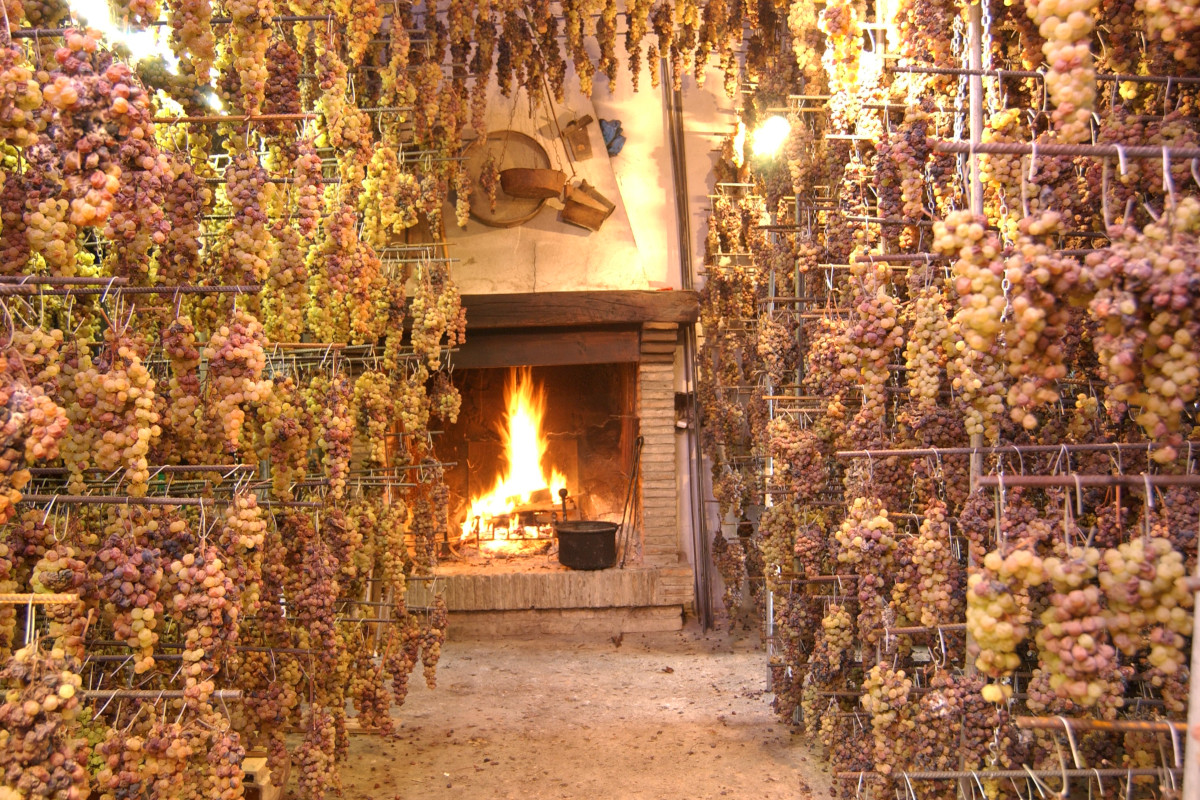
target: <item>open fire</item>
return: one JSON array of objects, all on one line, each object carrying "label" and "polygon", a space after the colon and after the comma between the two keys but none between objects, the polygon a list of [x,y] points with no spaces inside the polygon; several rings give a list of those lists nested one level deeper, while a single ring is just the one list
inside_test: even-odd
[{"label": "open fire", "polygon": [[462,525],[461,541],[477,540],[481,551],[503,551],[511,549],[515,542],[549,538],[552,534],[550,527],[554,500],[560,489],[565,489],[567,480],[557,469],[545,463],[548,444],[543,428],[546,400],[544,388],[533,382],[530,368],[510,369],[505,385],[505,411],[498,430],[504,451],[502,471],[491,490],[471,499],[470,509]]}]

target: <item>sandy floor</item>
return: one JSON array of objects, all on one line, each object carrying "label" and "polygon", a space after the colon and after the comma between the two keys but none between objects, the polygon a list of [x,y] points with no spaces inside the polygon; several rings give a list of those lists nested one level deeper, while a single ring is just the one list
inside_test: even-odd
[{"label": "sandy floor", "polygon": [[652,798],[656,800],[696,800],[719,797],[791,800],[828,796],[829,779],[821,758],[776,720],[770,709],[765,655],[745,639],[691,629],[675,634],[626,635],[621,642],[572,639],[446,643],[436,691],[426,689],[417,669],[407,704],[395,713],[402,721],[393,740],[371,735],[353,735],[349,758],[342,770],[346,798],[523,798]]}]

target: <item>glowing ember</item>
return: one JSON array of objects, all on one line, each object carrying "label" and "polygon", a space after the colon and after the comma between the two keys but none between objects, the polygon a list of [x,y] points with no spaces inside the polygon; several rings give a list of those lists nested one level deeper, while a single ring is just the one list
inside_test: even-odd
[{"label": "glowing ember", "polygon": [[[495,531],[495,540],[538,538],[538,527],[522,525],[515,513],[520,506],[528,503],[535,492],[550,490],[549,498],[555,498],[559,489],[566,487],[566,478],[555,469],[543,464],[548,443],[542,431],[545,403],[544,388],[534,385],[529,368],[511,369],[505,388],[506,408],[500,433],[505,450],[505,467],[492,489],[484,495],[472,498],[471,508],[462,527],[462,538],[466,539],[477,529],[482,532]],[[489,549],[499,549],[494,543]]]}]

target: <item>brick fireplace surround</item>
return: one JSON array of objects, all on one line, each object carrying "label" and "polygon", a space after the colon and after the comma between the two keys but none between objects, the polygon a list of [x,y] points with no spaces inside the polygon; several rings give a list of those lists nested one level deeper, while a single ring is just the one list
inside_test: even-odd
[{"label": "brick fireplace surround", "polygon": [[[456,367],[554,366],[572,364],[637,363],[637,426],[644,439],[636,498],[642,524],[636,533],[641,556],[624,567],[597,571],[462,571],[451,562],[438,569],[451,615],[451,636],[533,635],[547,633],[616,633],[678,629],[694,601],[693,572],[685,554],[687,537],[677,511],[687,464],[678,459],[675,401],[676,364],[680,325],[695,322],[699,307],[694,291],[603,291],[468,295],[463,298],[468,324],[467,342],[453,358]],[[418,605],[426,599],[423,584],[411,585],[410,601]]]}]

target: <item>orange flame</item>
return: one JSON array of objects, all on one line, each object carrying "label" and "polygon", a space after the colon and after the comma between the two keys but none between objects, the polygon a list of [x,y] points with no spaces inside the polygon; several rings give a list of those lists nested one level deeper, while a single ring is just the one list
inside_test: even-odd
[{"label": "orange flame", "polygon": [[510,517],[518,506],[529,502],[533,493],[549,488],[551,498],[556,497],[558,490],[566,487],[566,479],[558,470],[543,464],[548,444],[542,428],[546,404],[544,388],[533,383],[530,368],[511,369],[505,387],[506,409],[499,432],[505,449],[506,467],[490,491],[472,499],[470,510],[462,527],[462,538],[467,538],[478,522],[482,530],[496,521]]}]

